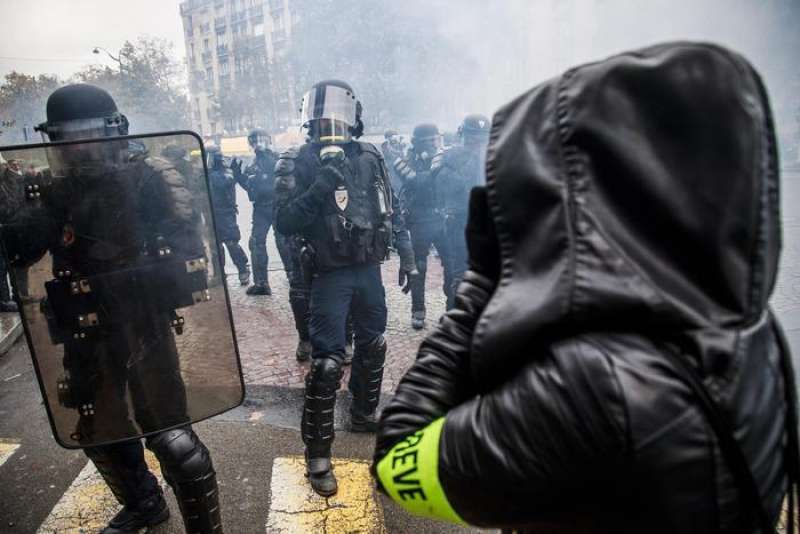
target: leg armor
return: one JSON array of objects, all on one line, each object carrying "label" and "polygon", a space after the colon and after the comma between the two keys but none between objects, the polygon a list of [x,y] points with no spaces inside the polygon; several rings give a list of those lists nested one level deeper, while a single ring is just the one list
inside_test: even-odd
[{"label": "leg armor", "polygon": [[338,359],[328,356],[314,357],[306,378],[305,401],[301,424],[302,438],[307,450],[307,459],[324,458],[331,458],[331,448],[334,437],[334,416],[335,396],[339,386],[342,374],[341,364]]},{"label": "leg armor", "polygon": [[364,345],[356,345],[351,374],[348,386],[353,396],[353,402],[350,413],[358,417],[369,416],[375,412],[380,398],[381,388],[387,345],[384,337],[380,335]]},{"label": "leg armor", "polygon": [[5,259],[2,255],[2,252],[0,252],[0,302],[10,302],[12,299],[11,292],[9,284],[8,276],[9,272]]},{"label": "leg armor", "polygon": [[155,454],[160,462],[165,479],[173,489],[183,517],[185,529],[188,534],[222,534],[217,481],[209,452],[191,428],[181,428],[160,433],[148,439],[147,445]]},{"label": "leg armor", "polygon": [[111,490],[118,502],[130,510],[146,514],[152,509],[165,506],[161,489],[155,476],[149,471],[144,459],[144,451],[140,441],[137,440],[125,443],[84,449],[85,453],[93,463]]},{"label": "leg armor", "polygon": [[309,293],[306,287],[296,287],[294,284],[290,286],[289,295],[290,303],[294,319],[296,330],[301,341],[307,341],[310,339],[309,332]]}]

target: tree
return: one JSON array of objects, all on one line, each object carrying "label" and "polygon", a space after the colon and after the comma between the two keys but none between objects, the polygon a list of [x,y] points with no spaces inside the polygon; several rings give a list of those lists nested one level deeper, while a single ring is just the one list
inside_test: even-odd
[{"label": "tree", "polygon": [[56,77],[44,75],[32,76],[14,71],[6,75],[3,83],[0,87],[0,144],[14,144],[34,141],[25,138],[24,127],[29,135],[33,127],[45,120],[45,105],[48,95],[59,86],[60,82]]},{"label": "tree", "polygon": [[114,97],[118,107],[131,121],[131,133],[137,133],[191,128],[189,105],[185,87],[182,81],[182,66],[169,55],[173,45],[164,39],[140,37],[134,44],[127,40],[119,51],[118,62],[118,69],[93,65],[76,74],[72,80],[96,85],[105,89]]}]

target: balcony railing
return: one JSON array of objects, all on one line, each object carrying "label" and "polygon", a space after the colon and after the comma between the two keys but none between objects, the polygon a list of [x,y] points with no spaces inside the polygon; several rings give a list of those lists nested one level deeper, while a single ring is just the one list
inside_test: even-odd
[{"label": "balcony railing", "polygon": [[226,20],[224,17],[215,18],[214,24],[215,30],[218,33],[224,33],[226,26]]},{"label": "balcony railing", "polygon": [[206,51],[202,53],[202,60],[204,64],[206,64],[211,63],[213,56],[211,51]]},{"label": "balcony railing", "polygon": [[264,12],[263,11],[263,5],[260,5],[249,8],[248,11],[250,17],[256,17],[263,16]]},{"label": "balcony railing", "polygon": [[269,7],[270,11],[282,11],[284,6],[283,0],[269,0]]},{"label": "balcony railing", "polygon": [[219,45],[221,46],[217,46],[217,53],[218,59],[222,59],[228,56],[229,52],[229,49],[227,45]]}]

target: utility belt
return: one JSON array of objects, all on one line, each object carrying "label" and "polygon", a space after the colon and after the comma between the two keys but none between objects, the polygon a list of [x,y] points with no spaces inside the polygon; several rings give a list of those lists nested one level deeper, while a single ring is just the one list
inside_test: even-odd
[{"label": "utility belt", "polygon": [[69,340],[76,342],[90,341],[103,331],[128,324],[133,320],[141,320],[142,312],[157,320],[159,316],[167,316],[171,326],[177,335],[183,334],[185,319],[177,314],[178,309],[211,300],[207,282],[207,260],[203,257],[186,258],[173,253],[170,247],[160,247],[157,258],[144,256],[142,264],[98,274],[83,276],[75,273],[66,267],[59,270],[55,279],[45,283],[47,298],[42,304],[52,342],[56,345],[64,343]]},{"label": "utility belt", "polygon": [[354,264],[365,263],[373,261],[382,261],[386,259],[391,241],[391,229],[388,223],[382,222],[375,226],[360,225],[341,214],[330,214],[325,219],[326,230],[331,242],[331,249],[333,257],[350,260]]}]

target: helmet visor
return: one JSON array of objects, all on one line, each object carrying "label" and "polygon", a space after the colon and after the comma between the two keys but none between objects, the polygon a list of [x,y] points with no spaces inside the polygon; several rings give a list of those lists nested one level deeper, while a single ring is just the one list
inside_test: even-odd
[{"label": "helmet visor", "polygon": [[302,123],[307,126],[310,121],[326,119],[343,123],[349,127],[355,126],[357,118],[357,101],[354,94],[350,91],[341,87],[328,85],[321,85],[311,89],[303,96],[301,114]]},{"label": "helmet visor", "polygon": [[91,139],[121,135],[128,135],[128,121],[123,115],[116,113],[114,115],[107,117],[81,119],[54,123],[48,123],[39,128],[44,142],[51,142],[86,139]]},{"label": "helmet visor", "polygon": [[126,141],[111,140],[107,142],[98,142],[47,146],[45,150],[50,170],[53,177],[64,178],[75,176],[95,176],[118,170],[127,158]]}]

